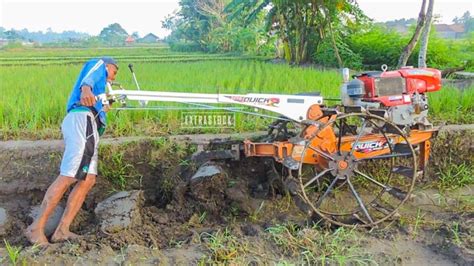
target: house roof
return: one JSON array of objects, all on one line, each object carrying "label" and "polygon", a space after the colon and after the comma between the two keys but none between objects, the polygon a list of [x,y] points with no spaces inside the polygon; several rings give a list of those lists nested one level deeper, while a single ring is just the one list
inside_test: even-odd
[{"label": "house roof", "polygon": [[462,33],[465,32],[465,29],[463,24],[452,24],[454,25],[450,25],[450,28],[454,31],[458,33]]},{"label": "house roof", "polygon": [[464,31],[464,25],[462,24],[454,24],[450,25],[446,24],[436,24],[434,25],[435,27],[437,32],[450,32],[463,33]]},{"label": "house roof", "polygon": [[145,36],[142,38],[151,38],[158,39],[158,37],[152,33],[150,33]]},{"label": "house roof", "polygon": [[125,41],[126,42],[134,42],[135,40],[132,36],[128,36]]}]

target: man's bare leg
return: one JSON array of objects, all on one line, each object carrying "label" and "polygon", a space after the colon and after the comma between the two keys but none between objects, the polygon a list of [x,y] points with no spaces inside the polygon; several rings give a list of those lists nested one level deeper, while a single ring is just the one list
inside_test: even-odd
[{"label": "man's bare leg", "polygon": [[56,242],[63,241],[69,239],[76,238],[77,235],[69,231],[70,225],[80,209],[88,193],[95,183],[96,175],[88,174],[85,180],[82,180],[77,183],[68,198],[67,204],[62,217],[59,224],[51,238],[51,242]]},{"label": "man's bare leg", "polygon": [[46,192],[41,205],[41,209],[39,215],[34,221],[26,230],[25,234],[29,241],[33,244],[41,245],[43,246],[48,244],[48,241],[44,233],[44,229],[47,221],[49,217],[58,204],[64,194],[69,187],[77,181],[77,180],[71,177],[61,176],[60,174],[56,179],[50,186]]}]

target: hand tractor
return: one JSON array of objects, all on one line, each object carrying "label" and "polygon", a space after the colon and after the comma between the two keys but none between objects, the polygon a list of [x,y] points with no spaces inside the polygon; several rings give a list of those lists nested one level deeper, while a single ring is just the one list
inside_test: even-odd
[{"label": "hand tractor", "polygon": [[[106,105],[111,100],[122,102],[123,108],[131,101],[138,101],[142,109],[150,101],[177,102],[207,108],[212,104],[226,104],[241,105],[270,111],[279,115],[269,127],[268,135],[258,141],[246,140],[238,145],[241,153],[248,157],[263,157],[272,158],[286,190],[297,198],[302,204],[297,205],[311,217],[319,217],[335,225],[372,227],[392,217],[404,202],[409,199],[415,183],[424,173],[430,153],[431,140],[439,131],[429,123],[427,116],[429,107],[427,93],[441,90],[441,72],[435,69],[425,68],[421,69],[408,67],[393,71],[383,67],[381,72],[366,72],[350,77],[348,68],[343,70],[344,83],[341,88],[341,103],[331,106],[325,104],[323,98],[317,94],[285,95],[275,94],[211,94],[150,91],[138,90],[113,89],[109,83],[108,94],[99,97]],[[253,114],[268,117],[272,116],[230,108],[226,110]]]}]

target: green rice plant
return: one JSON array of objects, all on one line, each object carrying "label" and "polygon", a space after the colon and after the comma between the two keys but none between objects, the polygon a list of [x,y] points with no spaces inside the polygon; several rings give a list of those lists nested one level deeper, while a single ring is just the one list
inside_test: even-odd
[{"label": "green rice plant", "polygon": [[92,49],[70,48],[47,48],[4,50],[0,50],[0,65],[7,66],[28,66],[35,65],[37,66],[81,64],[85,61],[93,57],[108,56],[112,56],[121,63],[136,62],[174,62],[212,60],[230,60],[253,59],[265,59],[265,57],[255,56],[239,56],[232,54],[211,54],[199,52],[187,53],[179,52],[171,52],[168,47],[160,46],[152,46],[150,47],[106,48]]},{"label": "green rice plant", "polygon": [[[186,62],[209,61],[216,61],[245,60],[262,60],[268,58],[256,56],[228,56],[222,55],[218,56],[202,55],[195,55],[191,54],[186,56],[174,56],[146,57],[116,57],[122,64],[133,62],[147,63],[154,62],[165,63]],[[0,61],[0,66],[41,66],[62,65],[66,64],[69,65],[77,64],[75,65],[81,65],[92,57],[87,57],[83,58],[77,57],[79,58],[71,58],[51,60],[40,60],[36,59],[28,60],[19,60],[21,61],[10,60]]]},{"label": "green rice plant", "polygon": [[[143,90],[205,93],[233,93],[237,94],[258,93],[293,94],[319,91],[324,98],[337,98],[342,80],[338,71],[322,71],[309,68],[301,68],[280,64],[274,64],[264,61],[259,57],[195,53],[175,53],[164,47],[65,49],[51,48],[8,50],[0,50],[0,72],[2,97],[0,97],[0,139],[20,139],[61,138],[60,125],[66,113],[66,103],[72,87],[84,61],[92,57],[107,55],[117,57],[121,67],[117,78],[124,88],[135,89],[132,77],[125,66],[130,62],[135,62],[135,70]],[[173,108],[181,110],[141,111],[111,111],[108,115],[108,125],[106,136],[146,135],[151,136],[181,133],[222,133],[264,130],[272,119],[264,118],[237,113],[236,118],[237,123],[235,129],[222,129],[188,130],[180,127],[181,114],[189,105],[173,103],[150,102],[150,107]],[[439,123],[474,123],[474,88],[462,90],[447,87],[438,92],[429,93],[430,107],[430,120]],[[263,114],[278,116],[272,113],[258,111]],[[330,105],[335,102],[325,102]]]},{"label": "green rice plant", "polygon": [[[202,61],[190,63],[137,63],[135,67],[142,89],[151,90],[204,93],[271,93],[294,94],[302,92],[322,91],[322,95],[337,96],[340,83],[339,73],[329,71],[321,72],[310,69],[291,68],[288,66],[271,64],[260,61],[239,59],[231,61]],[[26,65],[24,66],[0,66],[1,85],[3,94],[0,100],[0,113],[5,114],[0,117],[0,127],[3,139],[20,138],[37,138],[41,136],[57,138],[61,136],[59,127],[65,114],[66,102],[77,74],[80,70],[80,65],[59,65],[37,66]],[[179,127],[180,111],[112,111],[108,115],[108,128],[106,132],[109,136],[146,135],[185,132]],[[270,120],[252,117],[238,113],[236,131],[244,131],[264,129]],[[119,80],[125,88],[135,89],[131,76],[125,68],[119,72]],[[161,107],[186,108],[186,105],[170,103],[149,103],[153,107]],[[218,129],[210,132],[226,132]],[[263,75],[256,78],[255,73]]]},{"label": "green rice plant", "polygon": [[112,56],[127,55],[127,56],[154,55],[163,53],[165,54],[170,53],[168,46],[156,45],[158,46],[144,47],[106,47],[90,49],[84,48],[30,48],[0,49],[0,59],[17,58],[36,58],[43,59],[59,57],[101,56],[106,55]]}]

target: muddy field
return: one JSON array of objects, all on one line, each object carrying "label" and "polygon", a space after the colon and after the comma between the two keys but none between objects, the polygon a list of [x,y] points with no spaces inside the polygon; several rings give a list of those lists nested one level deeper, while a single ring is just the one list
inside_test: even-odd
[{"label": "muddy field", "polygon": [[[304,263],[337,264],[470,265],[474,264],[474,196],[472,179],[474,156],[474,130],[441,133],[435,141],[428,174],[417,185],[412,198],[401,209],[397,217],[373,229],[336,228],[314,223],[299,210],[293,199],[272,182],[267,170],[268,164],[262,159],[244,159],[240,161],[221,161],[208,165],[206,174],[192,178],[198,168],[188,158],[197,148],[193,145],[161,139],[105,144],[101,148],[100,177],[73,224],[72,231],[83,235],[80,239],[65,243],[52,244],[45,249],[30,246],[22,232],[31,221],[31,209],[40,204],[44,192],[57,174],[61,153],[61,146],[54,142],[34,142],[24,145],[3,144],[0,156],[0,235],[4,240],[0,245],[0,263],[7,264],[16,259],[17,263],[36,264],[64,264],[89,265],[93,263],[110,265],[227,263],[232,264],[275,264]],[[120,210],[131,207],[126,216],[127,224],[113,227],[103,221],[110,210],[103,201],[114,195]],[[460,177],[468,180],[456,185]],[[18,250],[19,256],[12,256],[12,251]]]}]

